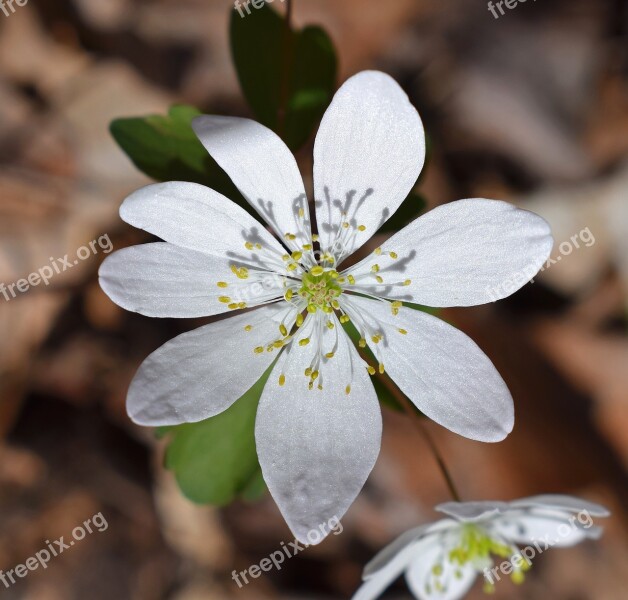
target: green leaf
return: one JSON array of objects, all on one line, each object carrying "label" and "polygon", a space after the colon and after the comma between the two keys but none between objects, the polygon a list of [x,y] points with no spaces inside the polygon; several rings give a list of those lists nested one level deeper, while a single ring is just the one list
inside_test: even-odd
[{"label": "green leaf", "polygon": [[411,192],[396,211],[384,224],[378,232],[397,232],[421,215],[427,207],[427,203],[424,197],[414,192]]},{"label": "green leaf", "polygon": [[240,495],[249,500],[258,498],[263,494],[265,487],[257,458],[254,433],[255,418],[259,399],[272,368],[272,365],[258,382],[226,411],[216,416],[200,422],[180,425],[169,429],[172,439],[166,451],[165,466],[173,472],[184,495],[193,502],[221,506],[227,505]]},{"label": "green leaf", "polygon": [[233,200],[249,211],[250,207],[226,174],[209,155],[192,130],[191,121],[200,114],[199,110],[190,106],[178,105],[170,108],[168,115],[157,115],[117,119],[111,123],[110,128],[112,136],[138,169],[150,177],[159,181],[185,181],[198,183],[208,186]]},{"label": "green leaf", "polygon": [[[301,30],[290,29],[286,36],[285,19],[266,3],[262,8],[254,10],[242,17],[236,9],[232,12],[230,33],[232,54],[242,90],[257,120],[281,135],[291,149],[296,149],[303,145],[311,135],[332,99],[336,84],[337,66],[336,54],[332,41],[321,27],[309,26]],[[283,103],[287,104],[283,127],[280,115]]]}]

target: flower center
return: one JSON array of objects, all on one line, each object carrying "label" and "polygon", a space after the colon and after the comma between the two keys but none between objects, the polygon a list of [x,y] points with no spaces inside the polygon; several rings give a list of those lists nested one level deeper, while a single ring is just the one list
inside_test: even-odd
[{"label": "flower center", "polygon": [[314,313],[318,310],[328,313],[332,313],[334,309],[339,309],[339,305],[337,299],[342,293],[342,289],[337,280],[339,276],[338,272],[334,270],[325,271],[322,266],[315,266],[308,272],[303,274],[301,280],[301,287],[297,293],[307,302],[307,309],[309,313]]},{"label": "flower center", "polygon": [[[459,543],[449,551],[445,560],[453,566],[453,577],[459,579],[463,576],[461,568],[469,563],[476,571],[480,572],[491,567],[493,563],[493,556],[512,561],[511,580],[517,584],[522,583],[525,577],[525,573],[532,565],[527,559],[519,560],[516,565],[513,558],[519,552],[516,546],[511,546],[492,538],[484,528],[472,523],[465,523],[462,528]],[[446,573],[442,560],[433,565],[425,589],[427,594],[431,594],[435,590],[440,593],[447,591],[447,578],[452,572]],[[494,582],[485,578],[484,592],[491,594],[494,590]]]}]

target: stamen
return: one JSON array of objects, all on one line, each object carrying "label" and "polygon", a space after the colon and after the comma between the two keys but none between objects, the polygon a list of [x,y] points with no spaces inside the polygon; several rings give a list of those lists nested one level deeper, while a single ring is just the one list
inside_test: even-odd
[{"label": "stamen", "polygon": [[226,288],[228,287],[228,283],[227,282],[219,281],[221,282],[217,282],[217,286],[220,288]]}]

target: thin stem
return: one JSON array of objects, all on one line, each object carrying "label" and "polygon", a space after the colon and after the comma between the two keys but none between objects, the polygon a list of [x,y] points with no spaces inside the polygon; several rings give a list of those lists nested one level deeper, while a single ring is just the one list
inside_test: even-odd
[{"label": "thin stem", "polygon": [[291,23],[292,19],[292,0],[286,0],[286,10],[284,22],[282,41],[282,65],[280,91],[280,101],[278,113],[278,134],[285,142],[286,126],[286,121],[289,97],[289,86],[290,74],[292,63]]},{"label": "thin stem", "polygon": [[447,468],[444,460],[435,442],[422,421],[421,417],[417,414],[413,406],[404,394],[400,392],[388,377],[379,375],[379,379],[402,407],[414,424],[416,428],[424,438],[433,454],[453,499],[458,502],[461,502],[460,496],[449,472]]}]

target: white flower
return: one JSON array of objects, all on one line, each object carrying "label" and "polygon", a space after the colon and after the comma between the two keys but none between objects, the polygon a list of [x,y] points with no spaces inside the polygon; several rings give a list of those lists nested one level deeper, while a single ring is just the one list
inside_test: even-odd
[{"label": "white flower", "polygon": [[[363,576],[365,581],[352,600],[371,600],[377,597],[403,572],[409,586],[417,600],[456,600],[465,596],[480,573],[485,577],[485,591],[492,592],[496,582],[508,576],[516,583],[522,583],[533,557],[551,547],[568,547],[588,538],[596,539],[601,533],[601,528],[593,525],[592,517],[605,517],[610,514],[604,507],[571,496],[543,495],[509,502],[452,502],[439,505],[435,509],[451,517],[406,532],[377,555],[366,567]],[[507,560],[506,568],[493,567],[495,556],[500,564]],[[522,551],[519,546],[526,546]]]},{"label": "white flower", "polygon": [[[235,311],[236,315],[177,337],[145,359],[128,393],[128,413],[135,422],[147,426],[170,425],[207,419],[229,408],[274,364],[259,404],[256,425],[257,451],[265,479],[288,524],[299,539],[332,516],[341,517],[361,489],[379,454],[381,431],[380,406],[368,373],[385,370],[424,414],[461,435],[483,441],[501,441],[513,427],[513,403],[506,386],[492,364],[473,341],[441,319],[400,305],[405,301],[438,307],[479,305],[495,299],[490,291],[516,273],[527,272],[530,279],[545,262],[553,245],[548,225],[540,217],[502,202],[480,199],[464,200],[441,206],[411,223],[359,264],[342,271],[341,262],[364,244],[395,211],[416,183],[426,155],[422,120],[400,87],[383,72],[363,72],[349,79],[336,94],[321,123],[314,149],[314,193],[319,236],[312,234],[308,203],[295,158],[277,135],[251,119],[202,115],[192,125],[205,147],[280,240],[242,209],[215,191],[193,183],[173,182],[148,186],[127,197],[119,212],[124,220],[165,240],[124,249],[107,258],[100,271],[101,288],[121,307],[152,317],[201,317]],[[377,358],[377,365],[366,365],[340,324],[350,320]]]}]

